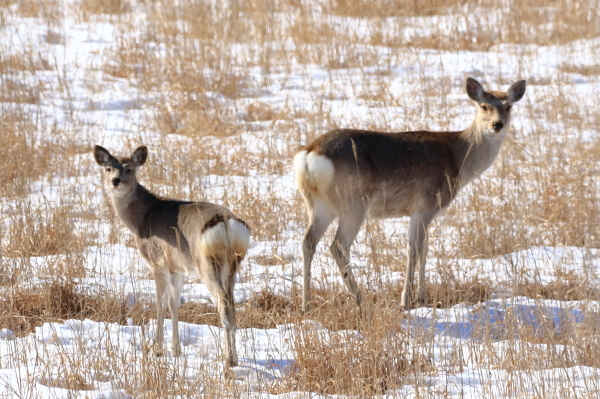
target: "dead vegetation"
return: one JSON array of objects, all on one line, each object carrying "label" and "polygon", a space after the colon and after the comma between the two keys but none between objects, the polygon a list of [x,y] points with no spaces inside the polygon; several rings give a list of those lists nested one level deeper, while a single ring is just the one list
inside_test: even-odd
[{"label": "dead vegetation", "polygon": [[138,321],[147,320],[147,313],[143,312],[141,307],[128,309],[123,298],[119,298],[113,295],[90,295],[79,292],[75,280],[70,278],[59,280],[49,281],[38,286],[29,288],[9,289],[3,294],[0,316],[0,328],[9,328],[18,336],[23,336],[33,332],[35,328],[47,322],[59,322],[69,319],[83,319],[87,318],[125,324],[128,317],[135,317]]},{"label": "dead vegetation", "polygon": [[382,394],[403,384],[409,374],[425,372],[432,368],[428,359],[409,353],[405,333],[400,329],[390,332],[390,328],[395,329],[390,321],[394,319],[394,314],[380,314],[374,315],[370,324],[363,329],[362,334],[349,331],[334,332],[324,329],[318,324],[311,322],[298,324],[293,344],[296,352],[295,361],[282,381],[277,382],[274,389],[275,393],[294,391],[307,391],[326,394],[369,396]]}]

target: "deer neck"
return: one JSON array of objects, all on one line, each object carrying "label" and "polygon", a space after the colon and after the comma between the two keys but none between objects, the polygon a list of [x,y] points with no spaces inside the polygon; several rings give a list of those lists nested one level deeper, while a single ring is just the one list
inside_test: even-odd
[{"label": "deer neck", "polygon": [[458,158],[462,160],[459,177],[462,187],[474,179],[480,176],[494,161],[498,155],[501,147],[504,140],[505,134],[491,135],[479,128],[475,121],[461,133],[460,138],[461,142],[460,149],[460,155]]},{"label": "deer neck", "polygon": [[136,182],[135,186],[129,193],[119,196],[118,196],[113,193],[112,198],[115,209],[119,217],[123,222],[132,232],[137,233],[144,222],[146,214],[151,207],[161,200],[141,185]]}]

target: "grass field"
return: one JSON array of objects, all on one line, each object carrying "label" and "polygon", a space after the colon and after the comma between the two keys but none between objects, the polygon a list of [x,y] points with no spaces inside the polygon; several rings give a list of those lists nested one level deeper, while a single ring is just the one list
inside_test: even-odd
[{"label": "grass field", "polygon": [[[600,7],[596,1],[330,0],[183,1],[111,0],[0,0],[0,398],[88,398],[231,397],[282,398],[383,395],[396,398],[594,398],[600,391],[600,112],[597,105],[600,94]],[[352,264],[363,293],[369,320],[362,325],[328,249],[335,230],[329,229],[313,262],[313,312],[301,314],[302,271],[301,242],[308,217],[293,180],[293,152],[332,128],[347,127],[384,131],[465,129],[476,113],[465,91],[466,77],[473,77],[490,89],[505,89],[518,79],[527,79],[526,97],[514,106],[512,127],[497,160],[486,173],[462,191],[449,209],[430,229],[426,306],[407,312],[398,307],[406,262],[407,220],[367,221],[352,249]],[[90,150],[96,144],[125,155],[143,143],[149,147],[149,158],[138,178],[155,193],[174,198],[211,201],[229,207],[252,227],[252,246],[236,284],[240,363],[234,380],[222,377],[222,333],[212,299],[201,280],[187,280],[181,309],[183,357],[149,355],[155,323],[154,282],[136,251],[132,236],[116,216]]]}]

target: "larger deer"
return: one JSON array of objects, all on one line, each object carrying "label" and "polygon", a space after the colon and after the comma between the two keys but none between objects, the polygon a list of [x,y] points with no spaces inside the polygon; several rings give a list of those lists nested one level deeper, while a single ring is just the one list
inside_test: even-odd
[{"label": "larger deer", "polygon": [[216,299],[219,316],[225,332],[225,346],[226,368],[237,366],[238,360],[235,344],[236,317],[233,293],[235,275],[248,249],[250,231],[246,224],[226,208],[212,203],[179,201],[159,198],[139,184],[135,173],[147,160],[147,149],[144,145],[136,149],[130,157],[115,157],[102,147],[95,146],[93,152],[96,162],[104,168],[104,179],[110,190],[112,202],[119,217],[133,234],[140,253],[149,265],[156,283],[157,315],[157,329],[155,337],[156,352],[160,355],[163,341],[163,327],[166,304],[171,312],[173,332],[172,347],[173,355],[180,356],[181,350],[178,327],[178,311],[185,275],[200,275],[212,295]]},{"label": "larger deer", "polygon": [[[422,131],[391,133],[344,129],[330,131],[299,150],[294,159],[297,186],[304,199],[309,215],[309,223],[303,239],[303,310],[309,311],[311,267],[317,244],[332,221],[338,217],[339,223],[335,237],[330,249],[346,286],[361,308],[361,294],[349,265],[350,248],[366,216],[376,219],[383,219],[410,216],[408,238],[408,263],[400,305],[408,309],[413,299],[422,304],[425,300],[425,263],[428,246],[428,228],[432,221],[449,206],[459,190],[484,172],[496,159],[509,127],[512,105],[523,97],[527,84],[523,79],[511,85],[507,92],[496,91],[486,92],[477,80],[468,77],[466,85],[467,94],[477,104],[477,114],[472,124],[463,131],[451,132],[434,132]],[[415,269],[418,265],[419,269],[417,296],[413,298],[412,288]]]}]

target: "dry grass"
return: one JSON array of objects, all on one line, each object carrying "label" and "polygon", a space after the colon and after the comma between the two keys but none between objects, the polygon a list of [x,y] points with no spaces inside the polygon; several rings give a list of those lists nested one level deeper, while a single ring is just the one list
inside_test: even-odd
[{"label": "dry grass", "polygon": [[104,1],[94,0],[81,0],[81,9],[84,13],[95,14],[103,14],[116,15],[131,11],[130,1],[124,0],[108,0]]},{"label": "dry grass", "polygon": [[556,280],[545,284],[539,282],[531,281],[522,283],[517,289],[520,294],[531,298],[542,299],[549,299],[561,301],[596,301],[600,300],[600,291],[596,285],[590,281],[583,278],[571,272],[568,272],[561,275],[557,276]]},{"label": "dry grass", "polygon": [[2,300],[0,319],[0,328],[9,328],[18,336],[22,336],[32,332],[38,327],[47,322],[63,321],[67,319],[83,319],[88,318],[125,324],[128,317],[133,317],[138,320],[147,320],[147,313],[143,312],[143,307],[139,306],[131,309],[126,307],[124,298],[118,298],[109,294],[101,296],[93,296],[78,292],[75,281],[71,279],[54,280],[32,288],[8,290]]},{"label": "dry grass", "polygon": [[[23,19],[45,28],[41,46],[15,42],[0,36],[0,132],[3,154],[0,158],[0,328],[9,328],[22,338],[46,322],[83,319],[144,326],[156,315],[153,305],[142,301],[129,308],[124,297],[108,293],[102,297],[78,290],[78,280],[97,276],[86,268],[83,252],[93,246],[134,245],[102,193],[88,148],[98,140],[108,141],[126,151],[142,143],[150,145],[150,158],[140,181],[163,196],[216,202],[228,206],[252,226],[254,243],[279,243],[274,251],[248,260],[266,267],[299,268],[299,254],[280,256],[279,250],[300,239],[307,219],[303,203],[283,190],[280,182],[290,177],[293,151],[330,128],[346,125],[381,130],[450,129],[473,112],[463,90],[464,76],[450,73],[471,54],[490,59],[481,72],[474,60],[472,69],[462,71],[491,85],[504,87],[518,77],[527,78],[532,90],[517,106],[517,126],[491,171],[463,191],[432,232],[430,253],[444,266],[460,259],[489,259],[537,246],[600,248],[599,143],[597,136],[600,114],[586,99],[572,82],[577,79],[596,82],[600,71],[595,65],[580,64],[580,58],[553,60],[554,76],[537,76],[536,46],[563,46],[576,56],[582,39],[600,38],[600,19],[595,1],[566,2],[554,0],[503,1],[377,0],[326,0],[319,6],[304,0],[263,0],[248,2],[81,0],[72,6],[53,1],[0,1],[0,25],[12,29]],[[366,397],[418,384],[422,378],[438,372],[430,338],[407,335],[408,315],[398,309],[399,285],[382,282],[392,272],[404,278],[406,229],[386,222],[368,222],[355,248],[368,286],[363,287],[367,322],[362,321],[352,299],[343,286],[314,288],[312,312],[301,314],[297,285],[283,296],[266,289],[238,307],[238,328],[270,329],[286,324],[295,324],[291,340],[296,359],[282,379],[259,388],[276,394],[295,390]],[[76,391],[94,389],[98,381],[115,381],[115,386],[136,397],[162,397],[170,395],[214,397],[224,392],[234,398],[243,394],[235,384],[217,379],[202,368],[192,380],[170,362],[144,354],[139,363],[111,354],[93,353],[86,359],[62,353],[63,369],[38,376],[41,384]],[[477,360],[509,372],[580,365],[599,367],[596,310],[588,308],[584,322],[559,329],[525,326],[513,315],[501,326],[483,327]],[[548,284],[528,275],[503,284],[475,277],[459,281],[441,270],[439,282],[428,282],[426,308],[448,309],[461,304],[475,305],[507,292],[539,300],[599,301],[598,279],[593,271],[584,276],[564,269]],[[67,16],[89,28],[91,56],[103,55],[102,63],[80,59],[76,69],[62,69],[60,48],[74,45],[66,30]],[[215,307],[189,301],[180,308],[181,321],[219,326]],[[121,98],[97,99],[110,87],[134,87],[135,96],[124,109],[105,109]],[[93,47],[97,28],[112,23],[116,40],[107,48]],[[458,348],[454,353],[447,371],[454,372],[464,365]],[[499,64],[494,52],[501,48],[506,59]],[[47,257],[42,267],[33,267],[37,257]]]},{"label": "dry grass", "polygon": [[368,396],[382,394],[387,390],[396,388],[403,384],[407,375],[416,371],[424,372],[431,368],[429,362],[425,359],[407,354],[406,340],[401,331],[390,331],[389,319],[393,319],[393,315],[385,315],[383,319],[379,317],[374,318],[368,331],[363,330],[363,335],[343,332],[337,333],[326,330],[322,330],[320,326],[310,323],[300,324],[294,337],[295,361],[286,377],[276,385],[275,392],[306,391],[328,394]]},{"label": "dry grass", "polygon": [[596,65],[578,65],[567,63],[560,66],[560,70],[567,73],[576,73],[585,76],[600,75],[600,68]]},{"label": "dry grass", "polygon": [[[332,10],[335,14],[359,18],[368,17],[381,17],[400,16],[404,17],[413,16],[423,16],[442,15],[452,11],[465,3],[464,1],[420,0],[408,2],[399,0],[372,1],[358,0],[334,0],[332,3]],[[480,2],[485,6],[485,2]]]},{"label": "dry grass", "polygon": [[[45,256],[72,253],[80,253],[89,242],[90,237],[83,236],[75,231],[71,223],[73,217],[72,210],[67,207],[62,207],[49,212],[42,212],[37,208],[30,208],[19,206],[21,212],[12,214],[10,218],[10,226],[5,237],[6,243],[3,249],[2,256],[17,257]],[[41,207],[47,208],[47,204],[42,204]]]}]

